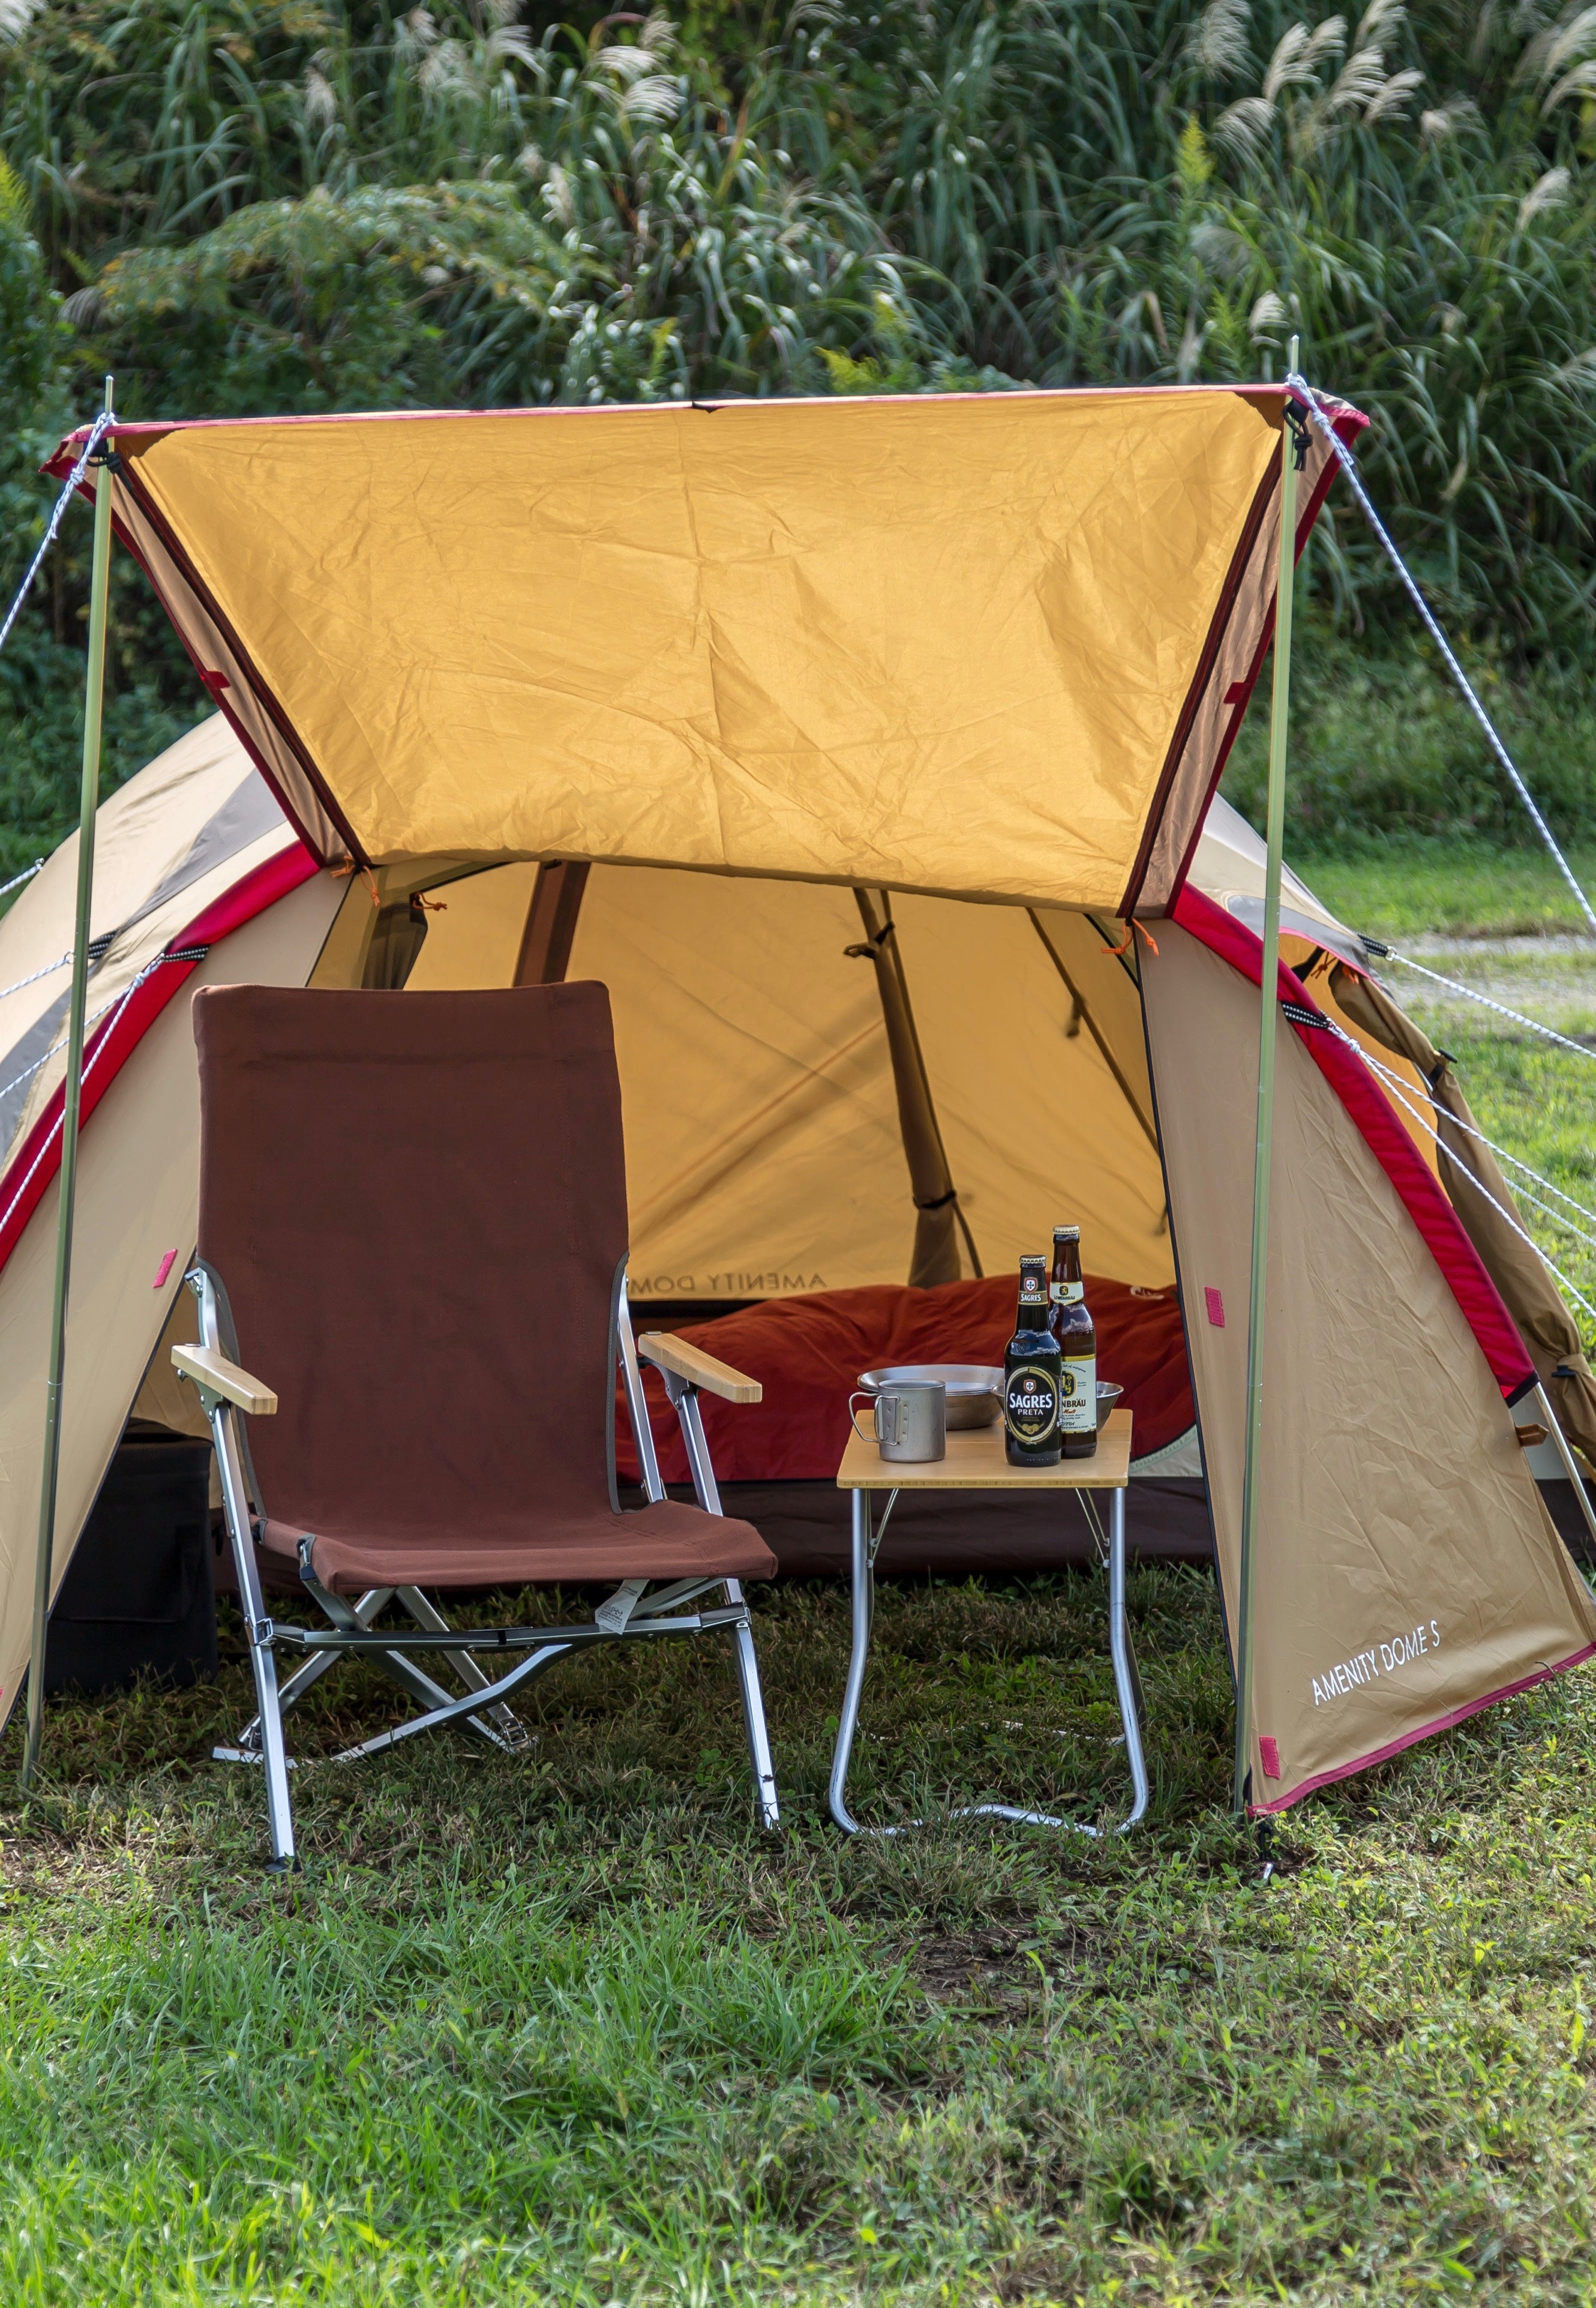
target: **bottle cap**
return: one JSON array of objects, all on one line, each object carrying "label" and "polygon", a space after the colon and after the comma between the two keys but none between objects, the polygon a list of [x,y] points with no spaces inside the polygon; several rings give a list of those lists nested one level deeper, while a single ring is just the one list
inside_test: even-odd
[{"label": "bottle cap", "polygon": [[1056,1244],[1062,1241],[1079,1241],[1080,1230],[1078,1225],[1056,1226],[1053,1230],[1053,1238]]}]

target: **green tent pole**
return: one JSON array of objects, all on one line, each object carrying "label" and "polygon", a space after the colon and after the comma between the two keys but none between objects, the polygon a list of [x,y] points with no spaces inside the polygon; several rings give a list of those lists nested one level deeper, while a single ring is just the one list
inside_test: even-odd
[{"label": "green tent pole", "polygon": [[[56,1248],[30,1668],[23,1787],[30,1785],[39,1761],[43,1730],[44,1676],[60,1452],[62,1391],[75,1195],[93,879],[95,824],[99,783],[112,521],[110,474],[102,465],[95,496],[81,792],[76,907],[59,1178]],[[113,410],[113,379],[106,378],[105,413]]]},{"label": "green tent pole", "polygon": [[[1252,1721],[1255,1573],[1262,1436],[1267,1264],[1276,1029],[1279,927],[1294,585],[1297,478],[1295,431],[1290,421],[1283,421],[1279,552],[1266,817],[1266,849],[1248,1360],[1247,1413],[1236,1654],[1237,1684],[1233,1806],[1239,1815],[1245,1811]],[[1298,340],[1292,338],[1288,371],[1298,370]]]}]

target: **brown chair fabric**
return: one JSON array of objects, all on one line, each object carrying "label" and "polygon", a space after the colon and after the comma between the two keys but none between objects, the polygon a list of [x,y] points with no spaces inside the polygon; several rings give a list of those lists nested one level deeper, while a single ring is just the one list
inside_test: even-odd
[{"label": "brown chair fabric", "polygon": [[[706,1514],[694,1504],[668,1502],[617,1514],[607,1507],[585,1518],[562,1517],[557,1527],[529,1539],[524,1530],[485,1529],[475,1522],[442,1542],[321,1525],[314,1530],[313,1564],[319,1580],[335,1592],[356,1596],[373,1585],[483,1589],[544,1583],[612,1582],[639,1577],[668,1580],[690,1577],[759,1579],[772,1575],[776,1563],[758,1532],[746,1523]],[[305,1531],[272,1518],[262,1533],[262,1554],[296,1573],[298,1544]]]},{"label": "brown chair fabric", "polygon": [[393,1582],[455,1588],[619,1577],[768,1576],[775,1562],[752,1529],[678,1504],[621,1514],[609,1475],[613,1288],[628,1239],[620,1098],[608,997],[601,985],[399,995],[240,986],[207,989],[193,1003],[202,1102],[200,1253],[223,1277],[245,1365],[279,1392],[279,1414],[251,1422],[251,1445],[269,1516],[268,1553],[291,1552],[310,1533],[316,1574],[344,1591]]}]

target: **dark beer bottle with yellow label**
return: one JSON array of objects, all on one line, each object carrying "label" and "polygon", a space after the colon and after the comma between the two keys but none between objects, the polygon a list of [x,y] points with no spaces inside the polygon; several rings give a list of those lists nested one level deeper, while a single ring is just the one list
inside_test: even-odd
[{"label": "dark beer bottle with yellow label", "polygon": [[1016,1333],[1006,1349],[1004,1373],[1004,1418],[1008,1462],[1018,1468],[1057,1465],[1061,1455],[1059,1423],[1061,1365],[1059,1348],[1049,1329],[1048,1263],[1044,1255],[1022,1256]]},{"label": "dark beer bottle with yellow label", "polygon": [[1069,1226],[1054,1228],[1054,1257],[1050,1289],[1049,1327],[1060,1352],[1060,1427],[1062,1457],[1068,1459],[1094,1456],[1097,1446],[1096,1346],[1094,1322],[1085,1304],[1079,1252],[1079,1227]]}]

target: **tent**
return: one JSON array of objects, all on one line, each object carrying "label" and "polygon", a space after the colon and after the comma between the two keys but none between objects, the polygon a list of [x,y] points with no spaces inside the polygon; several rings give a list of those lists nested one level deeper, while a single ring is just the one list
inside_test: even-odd
[{"label": "tent", "polygon": [[[634,1296],[784,1307],[912,1281],[916,1305],[1011,1267],[1056,1216],[1079,1219],[1094,1272],[1180,1306],[1226,1609],[1236,1598],[1259,968],[1257,844],[1211,798],[1271,634],[1285,395],[1280,388],[1116,392],[116,427],[112,510],[285,822],[218,861],[214,921],[133,861],[140,827],[170,810],[173,850],[197,847],[196,808],[170,755],[106,807],[108,862],[128,822],[128,893],[95,921],[170,950],[137,999],[184,971],[376,987],[603,978],[612,990],[627,1115]],[[1357,1055],[1362,944],[1290,883],[1277,1104],[1252,1762],[1254,1804],[1273,1810],[1596,1649],[1596,1612],[1542,1505],[1509,1408],[1538,1375],[1520,1328],[1436,1173],[1433,1144]],[[130,1064],[99,1061],[99,1107],[83,1135],[82,1286],[72,1305],[61,1568],[163,1325],[193,1225],[193,1060],[169,995]],[[12,1483],[3,1517],[2,1705],[23,1666],[47,1185],[0,1277]],[[43,875],[0,929],[0,983],[20,976],[8,933],[43,955],[62,926]],[[209,825],[254,792],[213,722],[183,743],[217,779]],[[1299,551],[1330,475],[1309,444]],[[111,1149],[120,1115],[145,1149],[119,1179]],[[1383,1056],[1425,1098],[1413,1050]],[[252,908],[268,857],[281,891]]]}]

